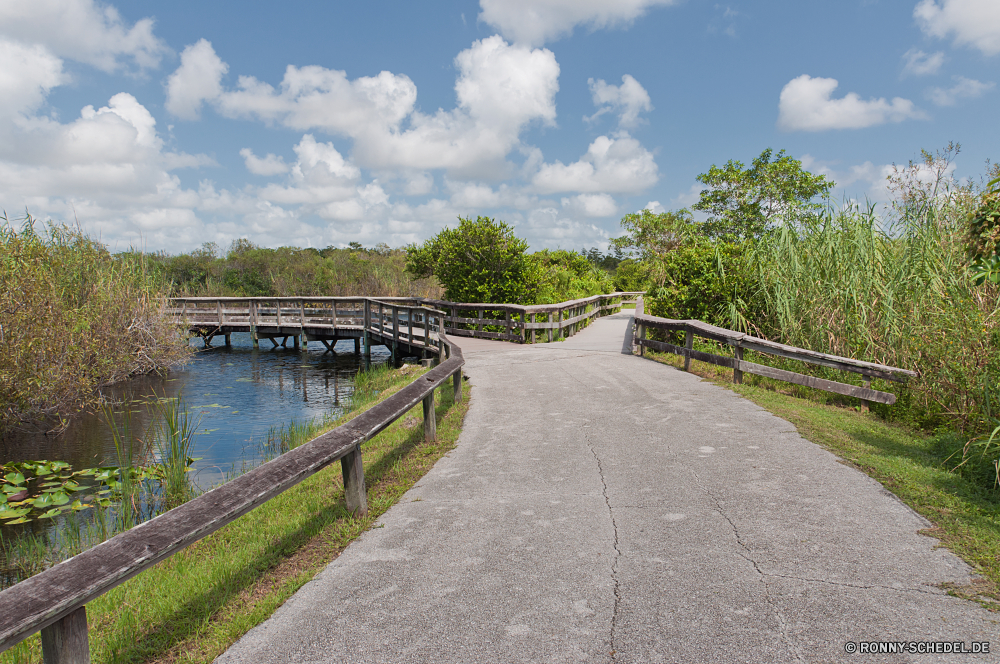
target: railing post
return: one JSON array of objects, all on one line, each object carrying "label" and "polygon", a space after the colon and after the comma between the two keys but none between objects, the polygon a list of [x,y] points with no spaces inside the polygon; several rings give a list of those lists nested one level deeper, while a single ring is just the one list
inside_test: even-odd
[{"label": "railing post", "polygon": [[646,340],[646,326],[640,322],[637,326],[638,337],[639,355],[644,357],[645,351],[645,346],[642,342]]},{"label": "railing post", "polygon": [[439,352],[439,362],[443,362],[445,358],[445,345],[443,340],[444,328],[444,323],[443,316],[438,315],[438,341],[437,341]]},{"label": "railing post", "polygon": [[369,329],[371,325],[371,317],[370,302],[366,299],[362,299],[363,315],[363,337],[365,350],[366,366],[370,361],[371,354],[370,347],[370,341],[371,341]]},{"label": "railing post", "polygon": [[[862,399],[861,404],[861,412],[870,412],[870,401]],[[871,382],[869,376],[863,376],[863,388],[870,389]]]},{"label": "railing post", "polygon": [[553,328],[550,326],[553,322],[553,315],[551,311],[549,311],[547,317],[547,321],[549,325],[546,329],[547,336],[547,340],[550,344],[553,340]]},{"label": "railing post", "polygon": [[462,370],[460,367],[453,375],[454,401],[457,404],[462,402],[462,384],[463,380],[462,375]]},{"label": "railing post", "polygon": [[332,326],[335,330],[337,326],[337,302],[335,299],[332,303]]},{"label": "railing post", "polygon": [[408,306],[407,311],[407,339],[412,353],[413,345],[413,308]]},{"label": "railing post", "polygon": [[85,606],[81,606],[71,613],[49,626],[41,630],[41,637],[44,664],[90,664],[89,641]]},{"label": "railing post", "polygon": [[398,352],[399,329],[399,317],[398,315],[399,311],[397,306],[393,305],[391,308],[391,317],[393,330],[392,345],[392,355],[391,359],[394,364],[397,360]]},{"label": "railing post", "polygon": [[456,329],[457,328],[457,324],[455,320],[457,317],[457,311],[456,307],[451,307],[451,317],[452,329]]},{"label": "railing post", "polygon": [[[693,341],[694,335],[692,330],[686,330],[685,344],[685,348],[689,351],[693,349]],[[690,353],[686,353],[684,363],[684,370],[689,371],[691,360]]]},{"label": "railing post", "polygon": [[476,332],[482,332],[482,326],[480,322],[484,317],[484,309],[478,309],[477,312],[478,317],[477,322],[475,328]]},{"label": "railing post", "polygon": [[217,300],[217,307],[218,325],[221,327],[225,323],[224,316],[224,312],[221,300]]},{"label": "railing post", "polygon": [[743,373],[740,367],[743,355],[743,348],[737,344],[734,349],[734,367],[733,380],[734,384],[742,384]]},{"label": "railing post", "polygon": [[423,413],[425,442],[436,442],[436,420],[434,398],[435,392],[432,390],[423,400]]},{"label": "railing post", "polygon": [[304,300],[299,300],[300,318],[300,327],[301,349],[304,351],[308,350],[308,340],[306,334],[306,323],[304,305]]},{"label": "railing post", "polygon": [[505,317],[506,333],[508,336],[508,341],[512,340],[511,337],[513,337],[512,328],[512,322],[511,315],[509,310],[505,310]]},{"label": "railing post", "polygon": [[257,302],[254,300],[250,300],[250,330],[253,349],[259,347],[259,339],[257,331],[258,322],[257,307]]},{"label": "railing post", "polygon": [[[532,314],[528,314],[525,310],[522,315],[522,321],[524,325],[522,336],[522,344],[525,340],[526,328],[530,316],[531,321],[533,322],[534,317]],[[536,341],[536,330],[533,328],[531,331],[531,342],[533,345]]]},{"label": "railing post", "polygon": [[281,309],[281,303],[280,299],[275,299],[276,311],[276,323],[279,328],[283,325],[283,321]]},{"label": "railing post", "polygon": [[341,458],[343,480],[345,491],[345,501],[347,509],[353,516],[366,516],[368,511],[367,506],[364,472],[360,444],[355,447],[353,451]]}]

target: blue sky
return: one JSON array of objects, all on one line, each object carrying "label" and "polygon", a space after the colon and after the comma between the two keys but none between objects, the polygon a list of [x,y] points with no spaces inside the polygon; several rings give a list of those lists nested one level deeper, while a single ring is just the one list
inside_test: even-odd
[{"label": "blue sky", "polygon": [[114,4],[90,0],[3,0],[0,14],[0,204],[11,218],[30,214],[75,223],[113,247],[183,252],[210,241],[224,247],[241,236],[265,246],[400,245],[425,239],[463,215],[493,215],[513,224],[535,249],[605,247],[624,214],[641,209],[678,209],[698,200],[697,175],[732,158],[748,163],[766,148],[782,149],[838,182],[834,197],[886,201],[885,177],[893,168],[956,140],[963,146],[953,170],[958,178],[979,178],[997,155],[1000,4],[994,0],[848,0],[837,4],[791,1],[714,3],[697,0],[493,0],[416,3],[134,1]]}]

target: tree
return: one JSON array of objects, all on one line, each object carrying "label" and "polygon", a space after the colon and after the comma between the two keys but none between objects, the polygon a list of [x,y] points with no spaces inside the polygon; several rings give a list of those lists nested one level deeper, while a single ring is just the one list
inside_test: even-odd
[{"label": "tree", "polygon": [[446,290],[448,300],[463,302],[506,303],[531,303],[538,283],[532,264],[526,256],[527,242],[515,236],[513,227],[496,219],[480,216],[475,219],[459,217],[459,227],[446,228],[422,244],[407,247],[406,270],[416,278],[436,276]]},{"label": "tree", "polygon": [[713,165],[707,173],[699,175],[697,180],[711,188],[702,191],[699,200],[692,208],[711,214],[710,218],[702,225],[702,230],[708,237],[741,240],[759,237],[781,219],[792,220],[821,209],[825,204],[813,202],[816,197],[827,199],[835,183],[822,175],[815,175],[801,168],[801,162],[780,151],[775,155],[769,147],[755,159],[749,169],[745,169],[742,162],[730,160],[722,169]]},{"label": "tree", "polygon": [[690,211],[684,209],[656,214],[644,208],[641,212],[628,214],[620,220],[622,228],[626,230],[626,235],[611,240],[609,245],[619,252],[628,252],[645,262],[654,262],[660,260],[687,240],[695,231],[694,221]]}]

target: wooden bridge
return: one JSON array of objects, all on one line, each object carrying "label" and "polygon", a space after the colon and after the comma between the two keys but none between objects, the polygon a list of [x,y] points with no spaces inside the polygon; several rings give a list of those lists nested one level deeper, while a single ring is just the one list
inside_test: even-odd
[{"label": "wooden bridge", "polygon": [[[452,336],[532,343],[543,333],[547,342],[570,337],[594,319],[620,310],[636,293],[615,293],[551,305],[472,304],[398,298],[181,298],[173,300],[171,312],[188,330],[210,343],[214,337],[249,331],[256,343],[268,338],[276,347],[290,339],[303,350],[316,340],[329,348],[340,339],[355,339],[355,350],[370,353],[371,345],[386,345],[395,356],[404,352],[437,359],[439,365],[407,387],[343,425],[223,485],[0,593],[0,652],[41,630],[45,663],[89,663],[86,603],[216,530],[334,462],[341,461],[347,508],[356,513],[367,512],[361,445],[422,402],[425,438],[435,440],[434,391],[450,383],[457,401],[461,399],[464,355]],[[631,345],[641,353],[648,347],[685,356],[685,369],[692,358],[732,368],[737,383],[745,372],[890,404],[896,396],[870,389],[868,382],[872,378],[902,381],[915,374],[907,370],[789,347],[694,321],[670,320],[644,314],[639,300]],[[860,374],[866,383],[861,386],[827,380],[743,360],[743,350]],[[647,337],[650,330],[685,334],[685,346]],[[692,348],[695,335],[721,343],[712,354]],[[722,355],[726,347],[732,348],[733,356]]]},{"label": "wooden bridge", "polygon": [[545,334],[546,341],[570,337],[595,318],[620,311],[622,304],[633,303],[640,293],[630,292],[596,296],[550,305],[527,306],[510,304],[461,303],[417,298],[315,297],[265,297],[173,298],[168,312],[208,346],[220,335],[230,346],[232,333],[249,333],[255,348],[265,338],[275,347],[286,347],[290,338],[294,348],[305,350],[310,342],[320,342],[331,352],[337,340],[354,340],[355,350],[370,355],[372,345],[384,345],[396,360],[399,355],[440,356],[444,352],[440,334],[519,342],[535,342],[540,332]]}]

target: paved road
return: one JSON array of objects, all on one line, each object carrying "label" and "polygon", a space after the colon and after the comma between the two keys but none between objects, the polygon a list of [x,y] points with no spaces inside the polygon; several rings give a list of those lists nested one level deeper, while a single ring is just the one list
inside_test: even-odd
[{"label": "paved road", "polygon": [[[969,568],[930,538],[916,534],[928,524],[875,482],[799,436],[790,424],[728,391],[672,368],[623,353],[629,314],[604,318],[565,343],[525,346],[461,339],[474,392],[459,447],[446,457],[382,519],[269,619],[232,647],[218,662],[707,662],[1000,661],[1000,616],[945,594],[937,584],[969,581]],[[992,641],[989,656],[847,655],[846,641]]]}]

